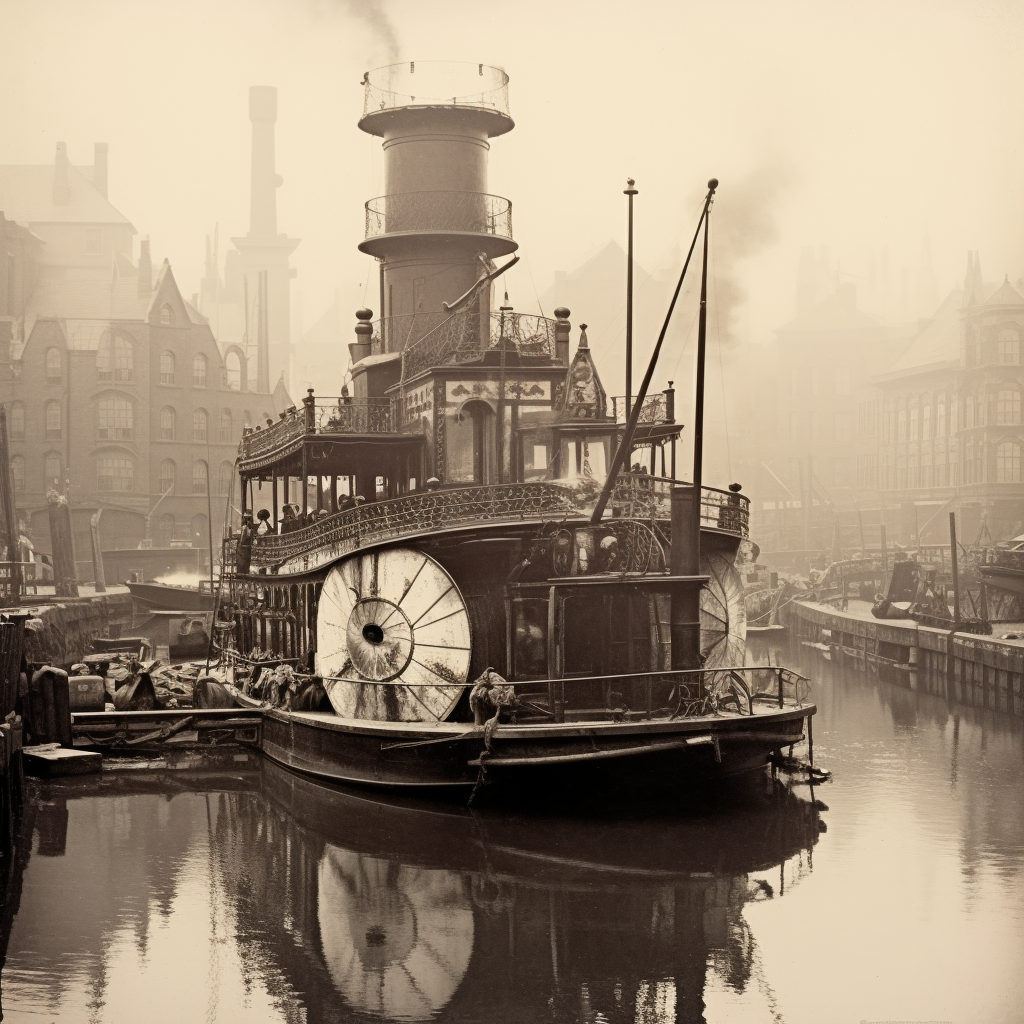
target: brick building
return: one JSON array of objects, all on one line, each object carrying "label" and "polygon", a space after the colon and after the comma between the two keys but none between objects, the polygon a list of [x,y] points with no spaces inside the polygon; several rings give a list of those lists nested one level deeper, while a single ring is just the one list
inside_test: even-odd
[{"label": "brick building", "polygon": [[19,513],[38,549],[49,550],[45,493],[53,487],[70,495],[79,562],[89,557],[89,519],[100,508],[101,545],[106,549],[183,544],[207,548],[210,509],[216,539],[225,513],[233,461],[244,425],[265,422],[276,410],[273,394],[254,391],[245,351],[238,346],[219,346],[207,319],[182,297],[167,260],[154,280],[148,241],[142,240],[138,261],[132,261],[134,228],[106,197],[106,146],[98,146],[93,168],[72,167],[61,143],[53,166],[0,166],[0,253],[6,260],[5,288],[0,293],[0,400],[7,407],[15,491]]}]

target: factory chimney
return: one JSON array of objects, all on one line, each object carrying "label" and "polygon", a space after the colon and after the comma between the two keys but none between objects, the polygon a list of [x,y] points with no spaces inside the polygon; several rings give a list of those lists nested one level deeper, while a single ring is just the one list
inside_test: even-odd
[{"label": "factory chimney", "polygon": [[57,206],[65,206],[69,204],[70,198],[70,186],[69,181],[67,148],[65,142],[58,142],[56,148],[55,168],[53,188],[53,203]]},{"label": "factory chimney", "polygon": [[152,262],[150,250],[150,241],[147,237],[140,241],[140,253],[138,265],[138,289],[137,293],[139,298],[149,299],[152,292]]},{"label": "factory chimney", "polygon": [[[277,232],[276,190],[284,182],[275,169],[275,125],[277,117],[277,88],[270,86],[251,86],[249,92],[249,115],[252,126],[250,218],[249,232],[244,236],[231,239],[240,254],[241,272],[249,295],[262,296],[267,366],[266,385],[283,375],[287,385],[290,357],[290,285],[295,273],[289,262],[290,254],[300,242]],[[257,380],[262,383],[264,376],[257,367]]]}]

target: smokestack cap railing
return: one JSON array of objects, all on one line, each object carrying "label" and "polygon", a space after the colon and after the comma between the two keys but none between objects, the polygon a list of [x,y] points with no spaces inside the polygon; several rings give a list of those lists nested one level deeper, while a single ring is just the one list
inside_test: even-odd
[{"label": "smokestack cap railing", "polygon": [[478,63],[442,61],[415,61],[395,64],[370,71],[364,76],[364,118],[383,111],[419,107],[454,107],[482,109],[509,117],[508,88],[508,75],[501,69]]},{"label": "smokestack cap railing", "polygon": [[402,233],[433,232],[480,234],[512,239],[511,201],[502,197],[477,192],[459,191],[417,191],[377,197],[366,202],[366,239]]}]

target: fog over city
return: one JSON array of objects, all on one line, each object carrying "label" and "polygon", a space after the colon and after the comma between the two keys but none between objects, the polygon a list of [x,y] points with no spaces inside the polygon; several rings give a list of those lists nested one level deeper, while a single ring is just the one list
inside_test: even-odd
[{"label": "fog over city", "polygon": [[[71,163],[88,164],[95,140],[110,143],[110,198],[152,244],[155,261],[168,257],[184,295],[191,296],[203,271],[204,239],[219,224],[222,249],[247,226],[249,155],[248,86],[259,83],[278,87],[277,162],[280,230],[302,240],[293,257],[298,327],[308,328],[339,293],[344,316],[365,302],[375,308],[372,261],[358,252],[365,200],[382,192],[380,141],[358,131],[364,71],[398,60],[462,60],[502,66],[509,74],[514,133],[491,143],[491,191],[511,198],[523,260],[508,277],[509,298],[518,309],[533,310],[559,270],[570,271],[612,239],[624,244],[624,178],[637,179],[636,254],[645,272],[657,273],[691,234],[703,182],[714,173],[722,182],[717,205],[723,232],[736,202],[744,212],[730,230],[728,279],[734,331],[740,339],[761,342],[793,315],[795,275],[801,246],[827,247],[829,273],[856,283],[869,310],[868,282],[886,247],[890,294],[909,298],[877,312],[909,320],[929,313],[918,300],[918,279],[926,246],[940,299],[963,275],[967,249],[982,251],[986,275],[1016,279],[1024,268],[1024,142],[1015,122],[1024,94],[1020,55],[1024,14],[1016,3],[637,3],[621,5],[568,2],[483,6],[476,3],[333,0],[151,3],[4,0],[0,7],[8,48],[1,68],[0,157],[4,163],[48,163],[58,141],[67,141]],[[613,348],[607,324],[592,324],[596,346]],[[637,336],[639,354],[653,339]]]}]

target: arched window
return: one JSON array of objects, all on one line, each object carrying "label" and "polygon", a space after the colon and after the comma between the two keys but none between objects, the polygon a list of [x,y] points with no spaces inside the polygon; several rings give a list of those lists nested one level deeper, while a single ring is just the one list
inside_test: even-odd
[{"label": "arched window", "polygon": [[129,382],[133,380],[133,345],[128,339],[120,335],[111,336],[111,332],[105,332],[101,339],[97,355],[97,365],[98,379],[102,381]]},{"label": "arched window", "polygon": [[897,418],[897,440],[901,442],[907,440],[906,428],[907,424],[906,415],[906,409],[901,407],[898,411]]},{"label": "arched window", "polygon": [[175,382],[175,355],[170,351],[165,350],[161,353],[160,360],[160,384],[173,385]]},{"label": "arched window", "polygon": [[158,484],[160,493],[164,494],[174,489],[176,478],[176,465],[174,461],[169,459],[163,459],[160,465],[159,484]]},{"label": "arched window", "polygon": [[1000,442],[997,447],[996,454],[996,477],[998,483],[1020,483],[1022,479],[1022,469],[1021,444],[1014,440],[1008,439]]},{"label": "arched window", "polygon": [[917,406],[915,406],[910,409],[910,425],[909,438],[916,441],[919,437],[918,428],[919,430],[919,411]]},{"label": "arched window", "polygon": [[220,419],[220,426],[219,441],[225,443],[230,443],[234,441],[233,415],[230,409],[222,409]]},{"label": "arched window", "polygon": [[44,491],[54,488],[59,490],[61,487],[62,473],[61,468],[61,459],[59,454],[55,452],[50,452],[45,456],[43,486]]},{"label": "arched window", "polygon": [[939,397],[936,407],[936,414],[935,433],[936,437],[941,437],[945,435],[946,429],[946,420],[945,415],[946,409],[944,396]]},{"label": "arched window", "polygon": [[97,461],[97,487],[98,491],[129,492],[134,490],[134,462],[130,457],[109,455],[100,457]]},{"label": "arched window", "polygon": [[209,542],[209,536],[207,522],[207,517],[203,514],[196,514],[191,521],[191,538],[193,547],[206,548]]},{"label": "arched window", "polygon": [[198,388],[205,388],[207,385],[207,359],[203,354],[198,353],[193,357],[192,368],[192,386]]},{"label": "arched window", "polygon": [[9,421],[10,437],[13,440],[22,440],[25,436],[25,412],[23,402],[16,401],[11,404]]},{"label": "arched window", "polygon": [[202,460],[198,460],[193,463],[192,480],[192,493],[195,495],[203,495],[207,494],[208,486],[208,467],[206,462]]},{"label": "arched window", "polygon": [[174,440],[176,431],[176,412],[172,407],[168,406],[161,409],[160,416],[159,435],[161,440]]},{"label": "arched window", "polygon": [[169,547],[174,538],[175,526],[175,518],[173,514],[169,513],[164,513],[160,515],[159,524],[159,542],[161,547]]},{"label": "arched window", "polygon": [[49,439],[59,439],[61,436],[61,404],[57,401],[48,401],[45,407],[45,436]]},{"label": "arched window", "polygon": [[205,442],[208,440],[208,417],[206,411],[202,409],[197,409],[193,411],[192,426],[192,441]]},{"label": "arched window", "polygon": [[231,492],[233,479],[233,463],[226,461],[222,461],[219,471],[218,480],[218,488],[217,493],[221,495],[226,495]]},{"label": "arched window", "polygon": [[965,401],[964,412],[964,428],[972,428],[975,424],[975,400],[973,395],[968,395]]},{"label": "arched window", "polygon": [[109,440],[131,440],[134,436],[133,413],[133,406],[130,400],[121,395],[106,395],[98,401],[98,438]]},{"label": "arched window", "polygon": [[45,358],[45,367],[46,383],[51,384],[60,383],[62,378],[62,358],[60,350],[54,347],[52,347],[47,350]]},{"label": "arched window", "polygon": [[14,455],[10,462],[13,485],[16,491],[24,489],[25,483],[25,462],[23,457],[19,455]]},{"label": "arched window", "polygon": [[173,311],[170,305],[165,303],[161,307],[159,313],[159,321],[162,326],[170,326],[173,322]]},{"label": "arched window", "polygon": [[922,438],[926,440],[931,438],[931,404],[923,405],[922,414]]},{"label": "arched window", "polygon": [[999,389],[997,401],[997,424],[1002,425],[1018,425],[1021,421],[1021,393],[1019,388],[1013,387]]},{"label": "arched window", "polygon": [[1015,328],[1005,328],[999,331],[997,338],[997,362],[1005,364],[1020,364],[1020,332]]},{"label": "arched window", "polygon": [[242,372],[241,361],[237,352],[231,350],[227,355],[225,360],[226,378],[226,384],[228,389],[238,391],[242,390]]}]

